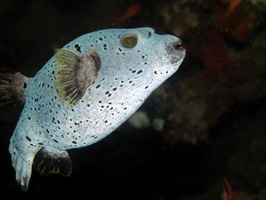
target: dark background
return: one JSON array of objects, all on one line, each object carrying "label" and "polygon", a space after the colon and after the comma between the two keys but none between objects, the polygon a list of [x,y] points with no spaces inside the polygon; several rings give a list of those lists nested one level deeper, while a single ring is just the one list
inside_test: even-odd
[{"label": "dark background", "polygon": [[[72,175],[67,178],[59,175],[41,176],[34,169],[27,193],[21,192],[16,182],[8,150],[9,141],[22,108],[14,109],[0,108],[0,191],[3,198],[28,199],[47,198],[51,199],[60,198],[110,199],[141,199],[150,200],[223,199],[222,195],[224,184],[223,177],[227,178],[240,199],[265,199],[266,181],[266,128],[265,79],[266,75],[265,56],[266,44],[265,19],[266,3],[244,0],[232,10],[228,10],[230,0],[196,1],[189,0],[177,1],[142,0],[137,1],[129,0],[96,1],[74,0],[38,0],[34,1],[0,0],[0,66],[14,69],[28,76],[34,76],[53,54],[55,48],[61,47],[82,34],[96,30],[109,28],[150,26],[158,33],[163,34],[167,33],[176,35],[183,39],[183,45],[187,50],[186,58],[177,73],[151,95],[140,109],[147,116],[151,123],[135,129],[134,124],[127,122],[109,136],[94,145],[85,148],[68,150],[74,166]],[[157,118],[164,122],[163,128],[159,129],[154,124]],[[136,6],[140,10],[133,10]]]}]

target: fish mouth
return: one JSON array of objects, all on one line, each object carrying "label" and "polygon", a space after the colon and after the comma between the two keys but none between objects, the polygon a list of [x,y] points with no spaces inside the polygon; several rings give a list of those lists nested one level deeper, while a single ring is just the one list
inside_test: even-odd
[{"label": "fish mouth", "polygon": [[166,51],[168,55],[170,55],[171,58],[170,61],[171,64],[180,64],[180,62],[182,62],[185,56],[186,52],[185,48],[184,48],[181,46],[182,42],[179,38],[178,40],[172,42],[166,46]]},{"label": "fish mouth", "polygon": [[171,45],[173,49],[177,50],[181,50],[184,48],[180,45],[182,44],[182,40],[178,39],[180,40],[174,42],[173,41]]}]

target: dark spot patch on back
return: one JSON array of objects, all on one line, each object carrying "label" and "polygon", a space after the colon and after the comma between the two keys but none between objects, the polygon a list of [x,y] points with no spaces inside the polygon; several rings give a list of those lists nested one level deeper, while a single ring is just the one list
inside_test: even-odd
[{"label": "dark spot patch on back", "polygon": [[136,73],[139,74],[143,72],[144,71],[140,70]]},{"label": "dark spot patch on back", "polygon": [[79,44],[75,44],[74,46],[77,51],[81,53],[81,46]]},{"label": "dark spot patch on back", "polygon": [[148,40],[152,35],[152,34],[149,30],[148,36]]},{"label": "dark spot patch on back", "polygon": [[23,84],[23,89],[26,89],[27,87],[27,83],[25,81]]},{"label": "dark spot patch on back", "polygon": [[27,136],[26,135],[26,139],[30,142],[31,142],[31,138]]}]

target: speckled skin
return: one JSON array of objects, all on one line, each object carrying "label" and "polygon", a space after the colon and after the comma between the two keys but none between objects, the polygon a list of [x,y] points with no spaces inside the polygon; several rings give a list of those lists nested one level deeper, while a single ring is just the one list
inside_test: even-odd
[{"label": "speckled skin", "polygon": [[[154,90],[176,71],[182,62],[185,55],[185,50],[174,48],[181,42],[177,37],[169,35],[161,35],[155,34],[153,29],[149,28],[138,28],[136,29],[109,29],[90,33],[83,35],[64,46],[63,48],[78,55],[82,55],[89,51],[95,51],[99,56],[101,60],[101,66],[97,78],[93,84],[89,86],[83,97],[74,105],[70,107],[63,104],[58,96],[54,86],[55,80],[54,76],[55,72],[56,63],[53,56],[44,66],[28,83],[25,105],[18,122],[12,137],[9,149],[12,157],[12,163],[16,171],[16,178],[19,183],[26,191],[31,174],[32,163],[36,153],[43,148],[48,149],[58,155],[68,149],[82,147],[90,145],[102,139],[112,132],[137,110],[153,90]],[[123,47],[120,42],[120,38],[134,33],[138,38],[138,42],[136,46],[132,48]]]}]

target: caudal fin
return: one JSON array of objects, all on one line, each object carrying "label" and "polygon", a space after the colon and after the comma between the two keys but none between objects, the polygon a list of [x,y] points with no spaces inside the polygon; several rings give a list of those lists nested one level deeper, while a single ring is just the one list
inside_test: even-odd
[{"label": "caudal fin", "polygon": [[23,104],[25,101],[26,94],[30,79],[18,72],[13,71],[5,69],[1,69],[3,70],[0,70],[0,106],[6,106],[16,107]]}]

